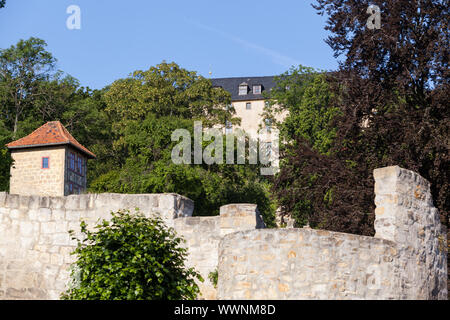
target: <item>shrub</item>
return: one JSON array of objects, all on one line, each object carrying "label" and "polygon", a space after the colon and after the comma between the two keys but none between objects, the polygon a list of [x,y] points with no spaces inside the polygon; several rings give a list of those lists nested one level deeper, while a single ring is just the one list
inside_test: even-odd
[{"label": "shrub", "polygon": [[136,213],[131,215],[129,211],[120,211],[113,213],[111,221],[104,220],[95,227],[93,231],[88,230],[85,222],[81,223],[82,240],[76,238],[78,245],[74,252],[78,259],[74,264],[71,274],[72,281],[71,286],[61,297],[62,299],[85,300],[156,300],[195,299],[200,291],[194,279],[204,280],[193,268],[185,268],[186,249],[179,246],[183,239],[177,237],[172,228],[167,228],[161,218],[146,218],[136,208]]}]

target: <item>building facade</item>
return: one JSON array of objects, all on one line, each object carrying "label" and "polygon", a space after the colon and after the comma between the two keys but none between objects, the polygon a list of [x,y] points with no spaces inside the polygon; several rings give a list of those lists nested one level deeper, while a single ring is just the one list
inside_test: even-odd
[{"label": "building facade", "polygon": [[76,140],[59,121],[52,121],[47,123],[25,137],[7,144],[9,150],[14,161],[11,169],[10,190],[10,194],[52,196],[66,196],[72,194],[81,194],[86,190],[87,184],[87,160],[95,158],[95,155]]},{"label": "building facade", "polygon": [[[236,127],[243,130],[253,137],[257,137],[259,130],[264,129],[270,130],[272,127],[271,121],[264,118],[264,109],[267,105],[268,101],[266,96],[270,95],[270,92],[275,85],[274,76],[266,76],[262,77],[244,77],[222,78],[216,78],[211,80],[213,86],[222,88],[230,93],[233,106],[236,112],[236,116],[242,119],[240,126],[234,126],[230,124],[226,124],[226,132],[232,132]],[[283,121],[287,114],[281,114],[276,116],[276,121]]]}]

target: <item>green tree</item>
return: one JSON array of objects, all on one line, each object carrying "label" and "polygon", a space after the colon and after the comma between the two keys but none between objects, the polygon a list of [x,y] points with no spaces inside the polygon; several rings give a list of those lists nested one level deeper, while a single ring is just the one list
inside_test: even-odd
[{"label": "green tree", "polygon": [[0,0],[0,8],[3,8],[5,5],[6,0]]},{"label": "green tree", "polygon": [[[308,173],[299,177],[298,175],[303,166],[302,157],[297,159],[298,151],[298,144],[302,145],[306,144],[321,155],[329,154],[338,129],[334,126],[335,117],[340,113],[339,108],[330,104],[334,96],[329,85],[326,73],[318,70],[300,65],[297,69],[293,67],[282,75],[275,77],[275,86],[270,93],[269,102],[265,109],[265,117],[272,120],[277,126],[280,131],[280,141],[285,142],[280,145],[282,171],[272,185],[272,189],[282,209],[282,218],[289,216],[294,219],[296,226],[301,227],[308,223],[312,214],[312,208],[309,193],[311,186],[317,176],[313,173]],[[287,115],[281,123],[275,123],[276,115],[281,113]],[[293,163],[293,159],[298,160]]]},{"label": "green tree", "polygon": [[[318,151],[322,153],[327,153],[331,146],[332,142],[336,135],[336,129],[333,125],[334,117],[339,114],[339,108],[330,106],[330,102],[334,96],[331,91],[324,72],[300,65],[297,69],[293,67],[282,75],[275,77],[275,87],[271,90],[269,102],[265,109],[265,116],[270,119],[277,125],[280,130],[281,139],[289,143],[295,143],[297,138],[301,137],[307,141]],[[282,113],[286,114],[285,118],[282,122],[278,123],[274,120],[276,115]]]},{"label": "green tree", "polygon": [[138,212],[132,214],[128,211],[119,211],[112,214],[111,222],[105,220],[95,227],[96,231],[89,231],[85,223],[81,223],[82,240],[77,239],[78,245],[74,252],[77,258],[72,270],[72,287],[62,295],[62,299],[83,300],[166,300],[195,299],[200,291],[194,280],[204,281],[193,268],[185,268],[185,262],[187,249],[181,247],[182,239],[177,237],[173,229],[167,227],[159,217],[147,218]]},{"label": "green tree", "polygon": [[234,110],[228,107],[232,101],[229,94],[221,88],[214,88],[209,80],[200,76],[195,72],[186,70],[173,63],[164,62],[146,71],[136,71],[128,78],[115,81],[105,95],[109,111],[115,115],[119,125],[123,125],[123,121],[134,120],[144,120],[149,113],[159,116],[175,116],[190,119],[202,120],[207,125],[224,124],[226,120],[235,121],[232,117]]},{"label": "green tree", "polygon": [[[345,0],[317,0],[315,6],[319,14],[328,15],[326,29],[331,33],[327,41],[337,56],[343,58],[339,71],[328,75],[328,85],[334,96],[330,101],[330,106],[339,108],[340,114],[336,116],[333,126],[338,130],[327,155],[319,153],[300,134],[290,150],[275,184],[278,198],[284,212],[307,211],[311,226],[337,231],[368,235],[374,235],[373,169],[391,165],[399,165],[419,173],[431,182],[431,191],[444,223],[448,223],[448,212],[450,205],[448,194],[449,188],[449,129],[448,94],[449,88],[448,47],[448,24],[449,8],[444,2],[436,0],[407,1],[394,0],[373,2],[380,7],[382,19],[381,29],[370,30],[366,27],[368,2]],[[298,199],[305,199],[306,208],[297,208]]]},{"label": "green tree", "polygon": [[18,127],[19,121],[30,115],[33,109],[33,100],[43,93],[38,90],[40,81],[44,81],[48,79],[55,66],[56,61],[51,54],[45,50],[46,44],[44,40],[33,37],[27,40],[20,40],[17,44],[5,49],[0,50],[0,102],[2,105],[2,113],[3,117],[6,121],[5,125],[12,128],[13,138],[17,138]]},{"label": "green tree", "polygon": [[[162,63],[144,72],[139,71],[132,74],[130,78],[118,80],[103,94],[107,113],[112,122],[111,141],[106,142],[107,146],[94,151],[103,161],[96,161],[90,191],[96,192],[143,193],[175,192],[188,197],[195,202],[195,215],[218,215],[220,206],[233,202],[256,202],[268,226],[274,226],[274,215],[275,209],[270,198],[270,191],[267,182],[257,174],[259,166],[243,165],[175,165],[171,159],[172,148],[179,143],[171,141],[171,133],[177,129],[186,129],[193,135],[194,120],[200,120],[205,128],[217,124],[223,124],[228,120],[238,124],[239,119],[234,118],[234,110],[229,107],[230,95],[221,88],[213,88],[210,81],[199,76],[194,72],[188,71],[173,63]],[[204,142],[205,147],[212,142]]]}]

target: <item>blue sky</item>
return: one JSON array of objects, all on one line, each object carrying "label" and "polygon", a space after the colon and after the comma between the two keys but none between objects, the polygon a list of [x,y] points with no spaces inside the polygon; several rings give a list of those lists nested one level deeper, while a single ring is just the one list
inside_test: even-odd
[{"label": "blue sky", "polygon": [[[330,48],[323,42],[327,35],[324,29],[326,18],[317,15],[308,0],[252,1],[225,1],[207,0],[174,1],[131,0],[125,1],[95,0],[6,0],[6,7],[0,10],[0,49],[14,45],[19,39],[26,39],[32,36],[44,39],[48,45],[48,50],[58,59],[58,68],[80,80],[82,85],[98,89],[128,75],[135,70],[146,70],[164,60],[177,63],[184,68],[196,71],[207,78],[212,70],[212,77],[253,76],[277,75],[287,71],[291,65],[300,64],[326,70],[337,69],[337,63]],[[81,30],[70,30],[65,26],[68,15],[65,10],[71,5],[78,5],[81,10]]]}]

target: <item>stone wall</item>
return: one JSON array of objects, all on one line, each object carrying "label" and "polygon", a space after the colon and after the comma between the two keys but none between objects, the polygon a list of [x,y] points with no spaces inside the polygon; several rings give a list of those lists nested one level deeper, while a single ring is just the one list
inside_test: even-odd
[{"label": "stone wall", "polygon": [[263,228],[264,224],[255,204],[231,204],[220,207],[220,216],[208,217],[187,217],[174,220],[174,227],[178,234],[187,240],[185,244],[189,254],[187,261],[186,266],[193,267],[201,274],[205,281],[203,283],[199,282],[198,284],[201,290],[201,299],[217,299],[216,290],[211,282],[208,278],[209,274],[217,270],[218,262],[218,247],[223,235],[242,230],[251,230]]},{"label": "stone wall", "polygon": [[398,265],[397,271],[401,278],[401,289],[400,298],[416,298],[423,299],[442,298],[447,295],[447,232],[445,227],[441,225],[439,212],[433,205],[429,182],[416,173],[395,166],[374,170],[376,215],[375,223],[376,237],[390,240],[395,242],[400,254],[397,261]]},{"label": "stone wall", "polygon": [[87,221],[88,226],[93,226],[101,219],[110,219],[110,212],[122,209],[129,209],[133,210],[138,207],[145,216],[158,215],[162,217],[166,224],[173,227],[175,218],[192,215],[193,209],[193,202],[187,198],[174,194],[128,195],[123,194],[75,195],[64,197],[51,197],[23,196],[0,193],[0,299],[58,299],[61,292],[65,290],[69,277],[69,266],[73,261],[74,257],[70,254],[76,246],[76,241],[70,239],[68,230],[75,230],[75,236],[79,236],[79,228],[81,220]]},{"label": "stone wall", "polygon": [[375,238],[319,230],[301,229],[256,230],[233,233],[225,236],[219,246],[219,272],[218,299],[447,299],[447,254],[446,231],[441,225],[438,212],[432,203],[429,184],[426,180],[413,172],[395,166],[375,170],[376,234]]},{"label": "stone wall", "polygon": [[[428,182],[415,173],[395,166],[375,170],[376,237],[368,237],[311,229],[266,229],[256,206],[252,204],[232,204],[221,207],[219,217],[192,217],[194,205],[190,199],[174,194],[148,194],[144,195],[102,194],[75,195],[64,197],[23,196],[0,193],[0,299],[58,299],[61,292],[65,290],[69,279],[69,266],[74,258],[71,254],[76,244],[70,237],[68,231],[73,230],[78,234],[81,219],[91,227],[102,219],[110,219],[110,211],[139,208],[146,216],[159,215],[185,239],[188,252],[187,266],[197,269],[205,280],[200,286],[203,299],[447,299],[447,245],[444,228],[440,224],[438,211],[433,206]],[[208,278],[209,272],[219,271],[219,281],[217,291]]]}]

